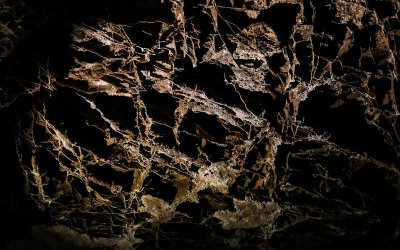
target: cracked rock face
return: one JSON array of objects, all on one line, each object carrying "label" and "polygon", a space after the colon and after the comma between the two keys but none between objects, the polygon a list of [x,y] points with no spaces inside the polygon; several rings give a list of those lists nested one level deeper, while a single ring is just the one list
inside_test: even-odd
[{"label": "cracked rock face", "polygon": [[[24,195],[34,202],[39,214],[47,217],[47,225],[34,225],[29,241],[44,247],[56,247],[58,242],[46,240],[41,231],[74,239],[70,246],[83,249],[112,247],[147,249],[189,247],[221,249],[255,248],[262,249],[302,249],[368,246],[381,249],[397,249],[400,233],[400,136],[398,100],[399,96],[400,6],[399,1],[335,0],[192,0],[118,2],[110,3],[103,1],[96,6],[77,10],[74,2],[61,4],[52,1],[37,4],[17,5],[5,0],[0,6],[0,57],[1,71],[0,115],[10,122],[3,132],[10,148],[6,160],[24,184]],[[17,240],[8,245],[11,250],[24,244]]]}]

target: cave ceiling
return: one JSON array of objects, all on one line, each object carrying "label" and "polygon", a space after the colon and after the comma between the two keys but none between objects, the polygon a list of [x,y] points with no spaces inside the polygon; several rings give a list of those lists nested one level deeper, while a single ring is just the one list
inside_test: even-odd
[{"label": "cave ceiling", "polygon": [[44,249],[188,249],[340,249],[367,246],[373,249],[400,249],[400,123],[399,119],[400,2],[396,0],[380,1],[356,0],[191,0],[109,1],[21,1],[1,0],[0,8],[0,115],[3,150],[3,215],[9,239],[0,242],[9,249],[21,249],[26,244]]}]

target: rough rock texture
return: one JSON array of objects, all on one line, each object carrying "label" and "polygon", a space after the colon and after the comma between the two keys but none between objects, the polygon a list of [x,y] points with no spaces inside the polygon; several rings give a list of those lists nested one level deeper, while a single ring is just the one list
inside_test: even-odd
[{"label": "rough rock texture", "polygon": [[[29,228],[30,236],[12,237],[25,239],[2,243],[12,250],[25,247],[92,248],[109,249],[113,247],[147,249],[203,248],[222,249],[254,248],[263,249],[305,249],[367,246],[376,249],[398,249],[400,233],[400,171],[399,102],[400,5],[398,1],[330,0],[152,0],[148,1],[103,1],[80,7],[78,2],[41,1],[24,5],[5,0],[0,3],[0,47],[1,69],[0,114],[3,119],[2,132],[7,150],[3,151],[6,171],[3,189],[12,193],[4,196],[5,213],[13,214],[6,220]],[[54,236],[52,240],[47,239],[44,232]]]}]

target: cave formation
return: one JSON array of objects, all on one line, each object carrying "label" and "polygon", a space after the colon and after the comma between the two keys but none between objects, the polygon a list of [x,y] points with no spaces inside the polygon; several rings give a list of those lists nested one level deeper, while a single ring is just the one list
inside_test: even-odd
[{"label": "cave formation", "polygon": [[340,249],[400,249],[400,125],[399,116],[400,2],[396,0],[241,0],[58,1],[54,0],[24,1],[1,0],[0,5],[0,62],[1,184],[2,248],[11,249]]}]

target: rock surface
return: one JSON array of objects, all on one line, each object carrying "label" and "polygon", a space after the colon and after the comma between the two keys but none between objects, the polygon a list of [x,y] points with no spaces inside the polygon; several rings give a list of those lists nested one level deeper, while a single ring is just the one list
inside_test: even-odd
[{"label": "rock surface", "polygon": [[399,1],[336,0],[174,0],[118,1],[89,1],[88,8],[77,2],[40,1],[26,4],[4,1],[0,2],[0,112],[4,149],[3,214],[9,237],[1,243],[11,249],[55,248],[98,249],[206,248],[211,249],[334,249],[346,247],[381,249],[398,249],[400,241],[400,171],[399,102],[400,5]]}]

